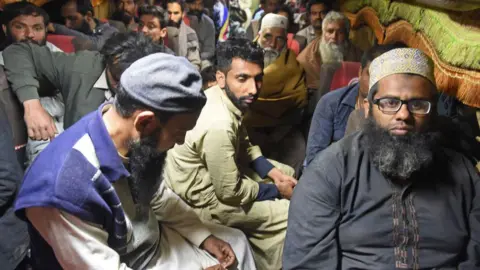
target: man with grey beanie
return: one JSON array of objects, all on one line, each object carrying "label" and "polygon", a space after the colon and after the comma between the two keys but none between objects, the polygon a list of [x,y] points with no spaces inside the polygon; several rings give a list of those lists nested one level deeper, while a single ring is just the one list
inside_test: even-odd
[{"label": "man with grey beanie", "polygon": [[161,173],[167,151],[175,145],[183,143],[187,131],[193,128],[207,99],[201,90],[202,82],[198,70],[184,58],[161,53],[156,53],[137,60],[122,75],[113,104],[108,103],[101,105],[97,111],[87,115],[55,139],[37,158],[26,175],[15,206],[17,215],[29,221],[32,238],[32,250],[35,268],[44,269],[256,269],[248,242],[242,232],[222,226],[202,223],[193,210],[174,193],[162,183]]}]

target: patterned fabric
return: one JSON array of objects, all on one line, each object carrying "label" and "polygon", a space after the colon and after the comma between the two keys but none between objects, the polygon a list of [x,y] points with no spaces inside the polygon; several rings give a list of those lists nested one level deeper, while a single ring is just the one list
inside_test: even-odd
[{"label": "patterned fabric", "polygon": [[372,61],[369,70],[370,74],[369,89],[381,79],[393,74],[408,73],[416,74],[424,77],[435,85],[434,70],[434,65],[432,60],[425,54],[421,50],[412,48],[402,48],[393,50],[392,50],[383,54]]}]

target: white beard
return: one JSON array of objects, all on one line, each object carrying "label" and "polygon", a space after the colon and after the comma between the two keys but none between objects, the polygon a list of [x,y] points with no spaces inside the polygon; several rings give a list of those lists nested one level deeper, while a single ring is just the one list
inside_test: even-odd
[{"label": "white beard", "polygon": [[281,52],[278,51],[274,49],[270,48],[265,48],[264,51],[264,66],[265,68],[271,64],[280,56]]},{"label": "white beard", "polygon": [[338,45],[334,43],[328,43],[322,38],[321,43],[320,41],[319,49],[322,61],[322,63],[335,63],[342,62],[348,46],[347,45],[347,41],[346,41],[340,45]]}]

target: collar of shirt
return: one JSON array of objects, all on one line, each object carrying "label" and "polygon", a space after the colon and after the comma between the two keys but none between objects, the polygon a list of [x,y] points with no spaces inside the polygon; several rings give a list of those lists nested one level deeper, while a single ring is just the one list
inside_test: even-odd
[{"label": "collar of shirt", "polygon": [[87,131],[91,139],[94,146],[95,152],[100,164],[100,168],[103,174],[108,178],[110,182],[114,182],[119,179],[130,176],[130,174],[125,167],[123,162],[110,136],[103,120],[103,114],[110,109],[112,105],[109,102],[101,105],[90,122],[88,124]]},{"label": "collar of shirt", "polygon": [[113,94],[110,90],[108,84],[106,74],[106,68],[102,73],[98,79],[95,83],[93,87],[96,88],[100,89],[105,90],[105,97],[106,101],[111,101],[112,97],[113,99]]},{"label": "collar of shirt", "polygon": [[315,37],[316,37],[316,35],[314,27],[311,25],[307,28],[308,35]]},{"label": "collar of shirt", "polygon": [[219,86],[215,86],[214,90],[219,92],[218,93],[218,94],[221,98],[223,103],[227,106],[228,110],[232,112],[237,118],[237,119],[241,119],[243,116],[243,114],[241,110],[237,108],[227,95],[226,96],[225,90],[221,89]]},{"label": "collar of shirt", "polygon": [[347,92],[343,97],[341,101],[341,104],[344,105],[349,106],[355,109],[356,101],[359,91],[359,83],[355,83],[355,84],[350,86],[348,91]]}]

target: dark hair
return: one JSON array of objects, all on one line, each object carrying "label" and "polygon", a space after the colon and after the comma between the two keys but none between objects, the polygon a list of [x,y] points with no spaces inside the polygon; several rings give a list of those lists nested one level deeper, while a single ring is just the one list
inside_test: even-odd
[{"label": "dark hair", "polygon": [[180,5],[182,13],[183,11],[184,13],[185,7],[185,1],[183,0],[167,0],[166,5],[167,8],[168,4],[172,3],[176,3]]},{"label": "dark hair", "polygon": [[326,0],[311,0],[309,1],[308,2],[306,7],[307,13],[308,14],[310,14],[312,6],[314,5],[323,4],[326,8],[326,12],[330,12],[328,11],[332,10],[332,5],[330,1]]},{"label": "dark hair", "polygon": [[27,2],[14,2],[16,3],[6,4],[1,15],[0,20],[3,25],[8,25],[12,20],[21,15],[32,16],[36,17],[39,16],[43,17],[44,22],[45,26],[49,24],[50,20],[49,16],[46,11],[39,7],[31,3]]},{"label": "dark hair", "polygon": [[361,66],[363,70],[370,62],[371,62],[377,57],[391,50],[400,48],[404,48],[407,46],[401,42],[397,42],[393,44],[380,45],[376,44],[371,48],[363,53],[361,60]]},{"label": "dark hair", "polygon": [[89,11],[92,15],[92,16],[94,15],[94,11],[93,6],[90,0],[69,0],[64,3],[66,4],[71,3],[75,3],[76,5],[77,12],[83,15],[84,17]]},{"label": "dark hair", "polygon": [[216,71],[217,71],[216,67],[212,65],[205,68],[201,71],[201,75],[204,86],[206,84],[208,84],[208,82],[212,82],[216,81]]},{"label": "dark hair", "polygon": [[224,42],[219,43],[216,50],[217,66],[218,70],[219,70],[226,74],[230,70],[233,58],[238,58],[248,62],[254,63],[258,65],[263,69],[264,65],[264,61],[263,50],[256,44],[247,39],[243,38],[231,38]]},{"label": "dark hair", "polygon": [[144,15],[150,15],[156,17],[159,21],[160,27],[164,29],[167,25],[167,21],[168,17],[165,11],[162,7],[158,6],[150,5],[144,5],[139,8],[138,12],[138,16],[139,18]]},{"label": "dark hair", "polygon": [[105,63],[114,79],[119,80],[121,75],[132,63],[141,58],[154,53],[165,52],[165,47],[152,41],[152,39],[140,33],[134,32],[130,32],[126,33],[118,33],[109,38],[101,50],[101,53],[104,55]]},{"label": "dark hair", "polygon": [[131,117],[136,110],[148,110],[154,112],[155,116],[159,119],[162,124],[167,122],[174,114],[170,112],[159,111],[138,101],[130,95],[127,92],[120,83],[117,89],[116,88],[116,93],[114,101],[114,106],[116,110],[121,117],[126,118]]},{"label": "dark hair", "polygon": [[[284,4],[280,6],[275,9],[274,14],[277,14],[281,12],[286,12],[288,17],[288,33],[292,33],[294,31],[290,31],[294,28],[295,24],[294,18],[294,14],[290,6]],[[263,15],[262,18],[263,20]],[[261,21],[260,24],[261,26]]]}]

